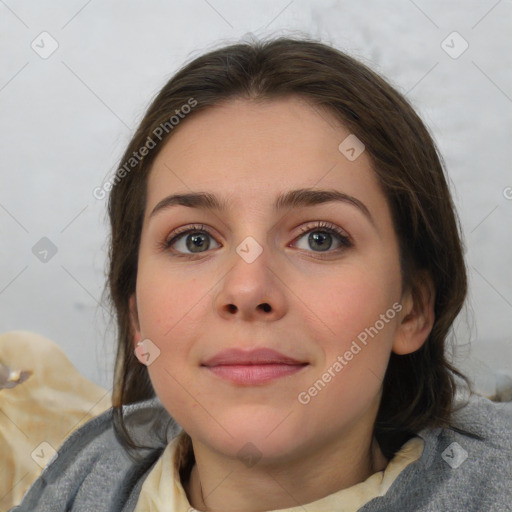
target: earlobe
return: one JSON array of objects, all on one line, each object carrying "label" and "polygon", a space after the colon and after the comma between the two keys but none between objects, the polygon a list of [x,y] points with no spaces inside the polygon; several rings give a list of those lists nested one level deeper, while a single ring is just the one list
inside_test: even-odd
[{"label": "earlobe", "polygon": [[[144,340],[141,333],[138,315],[138,311],[135,293],[129,299],[130,322],[132,334],[132,342],[135,355],[139,362],[147,366],[151,363],[148,363],[150,357],[153,356],[151,362],[159,355],[155,355],[154,344],[152,344],[150,340]],[[158,354],[160,353],[158,349],[157,350]],[[148,348],[148,342],[150,346]]]},{"label": "earlobe", "polygon": [[402,301],[403,307],[403,317],[395,335],[392,351],[399,355],[403,355],[412,353],[419,349],[424,344],[431,332],[435,318],[435,290],[432,280],[429,275],[423,274],[414,285],[412,290],[408,291],[404,296]]}]

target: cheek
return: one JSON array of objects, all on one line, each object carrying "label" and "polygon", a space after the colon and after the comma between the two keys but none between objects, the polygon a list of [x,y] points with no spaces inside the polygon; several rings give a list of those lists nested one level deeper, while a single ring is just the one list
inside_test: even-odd
[{"label": "cheek", "polygon": [[[393,301],[393,296],[383,288],[373,286],[367,281],[350,281],[347,277],[337,294],[332,294],[323,303],[329,328],[336,334],[317,338],[317,343],[321,344],[323,359],[297,397],[298,402],[304,407],[304,429],[313,432],[320,428],[335,434],[340,425],[357,418],[373,407],[377,407],[394,337],[398,323],[400,304]],[[326,410],[330,421],[325,422]]]},{"label": "cheek", "polygon": [[317,316],[311,315],[308,327],[315,326],[316,342],[322,352],[322,360],[308,388],[304,390],[303,401],[311,400],[311,411],[336,406],[334,414],[340,418],[348,411],[362,410],[366,404],[370,404],[380,392],[399,319],[401,282],[399,268],[382,261],[366,261],[345,266],[328,278],[322,277],[314,286],[303,284],[303,301],[311,307]]},{"label": "cheek", "polygon": [[[349,340],[355,339],[360,333],[374,325],[400,298],[400,275],[396,268],[391,268],[384,266],[357,263],[341,267],[327,275],[304,279],[298,287],[298,295],[306,306],[305,311],[309,310],[309,320],[320,326],[325,338],[330,340],[330,347],[333,340],[341,340],[345,343]],[[396,317],[393,309],[387,317]]]},{"label": "cheek", "polygon": [[137,279],[137,301],[141,331],[143,336],[164,341],[170,339],[177,341],[184,338],[184,332],[190,329],[195,324],[194,319],[205,306],[208,299],[208,283],[172,269],[166,264],[161,265],[153,259],[152,264],[140,267]]},{"label": "cheek", "polygon": [[148,367],[149,375],[156,393],[171,414],[178,414],[183,410],[193,410],[198,404],[184,391],[196,388],[187,367],[190,363],[192,349],[199,334],[204,331],[201,320],[208,308],[208,286],[199,286],[202,281],[168,270],[155,264],[139,269],[137,288],[137,299],[141,336],[150,340],[157,347],[152,349],[159,355]]}]

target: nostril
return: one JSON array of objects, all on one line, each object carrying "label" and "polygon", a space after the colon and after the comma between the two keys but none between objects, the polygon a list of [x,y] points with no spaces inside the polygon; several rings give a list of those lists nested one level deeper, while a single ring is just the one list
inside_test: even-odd
[{"label": "nostril", "polygon": [[[263,303],[258,306],[258,308],[263,310],[263,311],[268,313],[272,310],[271,306],[267,303]],[[238,311],[238,307],[237,306],[232,304],[227,304],[226,308],[229,312],[234,314]]]}]

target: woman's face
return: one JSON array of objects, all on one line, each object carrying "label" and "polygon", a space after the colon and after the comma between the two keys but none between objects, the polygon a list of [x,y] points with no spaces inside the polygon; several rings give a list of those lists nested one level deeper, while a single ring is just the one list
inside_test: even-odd
[{"label": "woman's face", "polygon": [[401,329],[401,279],[398,244],[389,209],[367,155],[360,143],[330,115],[296,97],[263,102],[237,99],[195,114],[183,122],[158,154],[148,180],[147,200],[141,240],[134,312],[135,342],[148,339],[138,352],[147,365],[155,391],[167,410],[197,443],[223,455],[286,460],[342,442],[358,431],[371,431],[380,400],[381,388],[390,353]]}]

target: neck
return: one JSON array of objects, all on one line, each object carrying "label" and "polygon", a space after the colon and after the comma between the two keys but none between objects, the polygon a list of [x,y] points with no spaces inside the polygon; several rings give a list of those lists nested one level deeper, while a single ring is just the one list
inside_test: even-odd
[{"label": "neck", "polygon": [[307,457],[303,454],[294,461],[276,463],[261,460],[253,467],[247,468],[237,460],[218,459],[210,453],[205,457],[205,447],[193,442],[197,462],[192,469],[189,480],[184,486],[192,506],[200,511],[217,512],[223,511],[254,512],[287,508],[313,502],[338,491],[352,486],[365,480],[374,473],[384,470],[388,463],[375,440],[370,437],[365,441],[346,443],[338,442],[336,447],[331,443],[315,447]]}]

